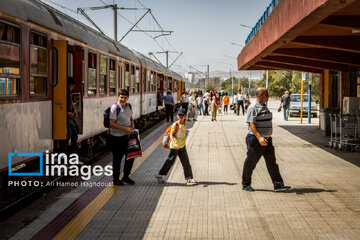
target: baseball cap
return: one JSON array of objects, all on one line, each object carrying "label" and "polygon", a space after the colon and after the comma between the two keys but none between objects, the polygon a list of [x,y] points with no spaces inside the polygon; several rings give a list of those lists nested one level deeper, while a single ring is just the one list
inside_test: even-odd
[{"label": "baseball cap", "polygon": [[180,108],[177,113],[179,115],[186,115],[186,113],[185,109],[181,108]]}]

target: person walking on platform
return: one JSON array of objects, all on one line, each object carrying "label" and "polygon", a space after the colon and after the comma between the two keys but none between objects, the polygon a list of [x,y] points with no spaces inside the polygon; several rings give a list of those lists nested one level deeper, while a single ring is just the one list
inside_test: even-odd
[{"label": "person walking on platform", "polygon": [[244,108],[244,94],[243,96],[242,92],[240,88],[237,95],[237,115],[241,114],[240,113],[240,108],[241,106],[242,110],[243,116],[245,111]]},{"label": "person walking on platform", "polygon": [[185,121],[186,117],[186,113],[184,109],[179,109],[177,116],[179,120],[173,124],[171,129],[170,136],[170,152],[164,164],[157,175],[154,177],[160,182],[165,183],[164,175],[165,177],[175,162],[177,156],[179,156],[184,172],[185,179],[187,185],[196,185],[197,181],[193,177],[192,169],[189,160],[186,148],[186,123]]},{"label": "person walking on platform", "polygon": [[168,123],[170,119],[171,121],[172,123],[173,121],[173,109],[175,104],[174,99],[175,98],[171,95],[171,91],[169,90],[168,89],[167,94],[164,98],[166,113],[167,121]]},{"label": "person walking on platform", "polygon": [[209,115],[208,108],[209,104],[209,100],[210,96],[209,90],[207,90],[203,97],[204,98],[204,102],[205,108],[204,115]]},{"label": "person walking on platform", "polygon": [[228,111],[229,99],[227,92],[223,98],[224,112],[224,114],[227,114]]},{"label": "person walking on platform", "polygon": [[284,96],[281,98],[280,107],[280,108],[283,107],[284,119],[286,121],[288,121],[289,111],[291,100],[290,96],[289,91],[286,91]]},{"label": "person walking on platform", "polygon": [[[110,141],[112,149],[113,155],[113,181],[114,185],[124,185],[125,182],[132,185],[136,183],[129,177],[133,164],[134,158],[130,159],[126,159],[127,148],[128,144],[128,135],[132,133],[132,131],[135,127],[132,115],[131,105],[127,103],[129,97],[129,93],[126,89],[122,89],[118,94],[118,103],[111,105],[110,116]],[[119,180],[120,172],[121,161],[125,154],[124,175],[121,181]]]},{"label": "person walking on platform", "polygon": [[184,108],[187,113],[188,110],[188,106],[189,102],[188,98],[189,98],[187,93],[186,91],[182,93],[181,98],[181,103],[183,110]]},{"label": "person walking on platform", "polygon": [[272,141],[272,113],[270,112],[265,104],[268,100],[268,91],[264,88],[258,88],[256,91],[257,100],[248,108],[246,121],[248,124],[248,133],[246,137],[247,151],[247,157],[245,160],[243,168],[242,179],[243,190],[250,191],[255,191],[251,186],[251,179],[253,171],[260,158],[264,156],[267,168],[273,183],[275,192],[286,191],[291,187],[289,186],[285,186],[279,170],[279,166],[276,164],[276,160],[274,148]]}]

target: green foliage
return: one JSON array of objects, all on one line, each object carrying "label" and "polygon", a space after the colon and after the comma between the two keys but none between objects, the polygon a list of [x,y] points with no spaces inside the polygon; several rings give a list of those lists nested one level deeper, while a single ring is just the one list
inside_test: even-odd
[{"label": "green foliage", "polygon": [[[294,71],[272,70],[268,70],[268,87],[270,96],[275,96],[279,97],[283,96],[285,91],[289,91],[292,93],[301,93],[301,72]],[[238,82],[239,78],[231,77],[222,82],[220,88],[226,92],[230,94],[232,93],[232,85],[231,80],[233,79],[234,90],[234,94],[238,92],[239,87]],[[320,90],[320,74],[312,74],[312,95],[315,100],[319,100]],[[266,87],[266,72],[264,72],[262,79],[255,81],[251,81],[251,95],[254,96],[255,94],[255,90],[260,87]],[[249,82],[248,78],[240,78],[240,88],[244,91],[248,91]],[[308,92],[308,79],[304,83],[304,93],[307,94]]]},{"label": "green foliage", "polygon": [[[233,90],[234,94],[236,94],[240,88],[243,92],[248,90],[249,83],[249,79],[244,77],[243,78],[239,78],[233,77],[227,79],[221,83],[221,90],[223,90],[231,95],[232,93],[232,79],[233,81]],[[256,81],[251,81],[251,94],[254,95],[255,93],[254,94],[256,87]],[[239,83],[239,79],[240,81],[240,86]]]}]

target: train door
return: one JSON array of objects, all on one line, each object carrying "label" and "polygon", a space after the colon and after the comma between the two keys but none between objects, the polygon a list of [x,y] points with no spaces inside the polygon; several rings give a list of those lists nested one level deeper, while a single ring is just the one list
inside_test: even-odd
[{"label": "train door", "polygon": [[52,62],[53,98],[52,115],[53,125],[53,140],[67,140],[67,40],[53,40],[52,58]]},{"label": "train door", "polygon": [[82,133],[82,93],[82,79],[83,57],[82,48],[78,46],[68,46],[67,40],[53,40],[52,59],[52,68],[53,90],[53,140],[68,140],[67,131],[67,117],[68,95],[69,95],[67,83],[68,76],[74,77],[76,83],[75,92],[71,95],[79,116],[77,120],[79,128],[79,133]]},{"label": "train door", "polygon": [[74,104],[77,112],[78,116],[76,120],[78,126],[79,134],[83,134],[83,90],[82,92],[83,86],[83,69],[84,59],[83,48],[80,46],[68,46],[67,65],[68,72],[67,77],[73,77],[75,81],[76,85],[75,86],[75,90],[71,93],[69,93]]},{"label": "train door", "polygon": [[157,94],[157,106],[162,106],[163,104],[164,88],[164,75],[161,74],[157,74],[157,87],[158,85]]}]

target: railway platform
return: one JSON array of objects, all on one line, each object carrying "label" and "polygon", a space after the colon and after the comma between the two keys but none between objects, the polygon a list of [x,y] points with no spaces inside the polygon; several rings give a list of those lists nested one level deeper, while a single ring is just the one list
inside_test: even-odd
[{"label": "railway platform", "polygon": [[[245,137],[248,131],[244,115],[236,116],[231,110],[227,115],[219,114],[216,122],[212,122],[210,116],[199,116],[197,122],[191,122],[187,124],[188,129],[187,148],[195,179],[200,183],[195,186],[186,186],[180,161],[177,160],[165,184],[157,183],[154,177],[166,159],[168,151],[161,146],[162,135],[169,123],[166,123],[143,139],[144,156],[136,160],[132,176],[137,185],[91,187],[79,186],[72,191],[63,195],[33,221],[14,235],[11,239],[358,239],[360,234],[360,183],[359,154],[335,151],[326,147],[328,139],[320,136],[317,119],[313,119],[313,123],[300,125],[298,118],[292,118],[288,121],[282,120],[282,113],[276,112],[277,101],[268,105],[274,114],[274,131],[273,138],[278,165],[286,184],[292,187],[288,192],[275,193],[263,159],[258,164],[253,175],[253,185],[255,192],[247,192],[242,190],[241,180],[242,168],[246,153]],[[111,182],[111,177],[91,177],[90,182]],[[105,156],[111,159],[112,154]],[[1,225],[1,231],[6,230]]]}]

